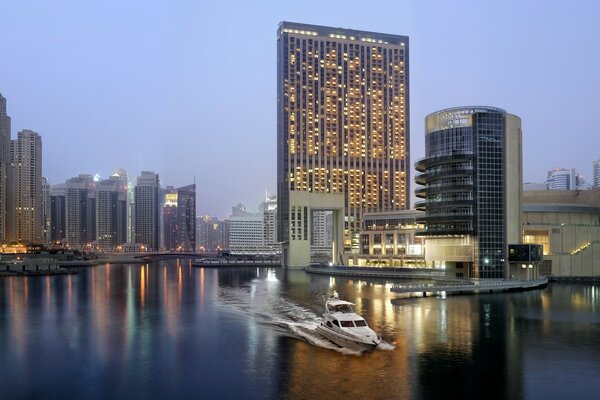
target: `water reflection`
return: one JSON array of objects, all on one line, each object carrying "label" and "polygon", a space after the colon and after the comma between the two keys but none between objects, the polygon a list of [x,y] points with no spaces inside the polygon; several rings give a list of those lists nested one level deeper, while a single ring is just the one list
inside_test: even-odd
[{"label": "water reflection", "polygon": [[[195,269],[186,261],[131,265],[102,265],[67,276],[0,278],[0,386],[3,398],[55,397],[60,398],[159,398],[180,396],[266,398],[398,398],[487,397],[511,398],[534,397],[592,397],[600,372],[600,287],[592,285],[552,285],[546,290],[507,294],[437,298],[401,298],[389,291],[390,283],[380,280],[337,278],[266,268]],[[357,309],[394,349],[390,351],[378,350],[363,356],[350,356],[299,340],[297,328],[313,327],[323,310],[325,297],[335,288],[343,298],[355,302]]]}]

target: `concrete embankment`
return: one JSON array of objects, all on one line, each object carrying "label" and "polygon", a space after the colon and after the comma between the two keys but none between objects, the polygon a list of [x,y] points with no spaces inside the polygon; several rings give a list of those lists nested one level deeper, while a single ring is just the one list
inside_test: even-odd
[{"label": "concrete embankment", "polygon": [[218,261],[194,261],[190,264],[194,267],[207,268],[234,267],[281,267],[281,263],[279,261],[249,260],[222,260]]},{"label": "concrete embankment", "polygon": [[577,282],[584,283],[600,283],[600,276],[549,276],[548,279],[551,282],[560,282],[573,283]]}]

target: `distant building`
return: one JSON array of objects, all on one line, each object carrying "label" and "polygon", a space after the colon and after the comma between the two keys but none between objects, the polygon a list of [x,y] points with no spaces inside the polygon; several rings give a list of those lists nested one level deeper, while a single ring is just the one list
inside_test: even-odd
[{"label": "distant building", "polygon": [[522,179],[522,135],[520,118],[501,109],[483,106],[444,109],[428,115],[425,121],[425,157],[415,163],[417,174],[414,181],[422,186],[415,191],[416,196],[423,199],[415,204],[415,209],[426,212],[421,221],[426,227],[417,234],[424,238],[426,261],[437,267],[444,268],[457,278],[508,278],[513,267],[508,260],[508,245],[521,243]]},{"label": "distant building", "polygon": [[47,244],[51,242],[50,235],[51,225],[50,227],[51,219],[51,205],[50,190],[50,186],[47,181],[47,179],[43,177],[42,180],[42,213],[43,211],[42,220],[42,241]]},{"label": "distant building", "polygon": [[66,184],[60,184],[58,185],[53,185],[50,190],[50,239],[52,243],[60,242],[65,245],[67,241],[66,214]]},{"label": "distant building", "polygon": [[18,133],[17,139],[11,141],[12,184],[14,185],[14,194],[12,198],[12,205],[9,211],[10,220],[8,227],[15,230],[8,236],[19,242],[34,243],[42,243],[42,219],[43,215],[42,204],[42,142],[39,134],[30,130],[23,130]]},{"label": "distant building", "polygon": [[275,239],[275,231],[276,227],[275,223],[277,216],[277,209],[274,198],[267,197],[266,201],[261,204],[259,211],[255,213],[247,211],[244,205],[240,204],[232,208],[232,213],[229,219],[229,249],[232,254],[263,255],[279,254],[281,250],[279,245]]},{"label": "distant building", "polygon": [[554,169],[548,172],[546,183],[548,190],[580,190],[585,188],[585,182],[582,176],[577,173],[575,169],[559,168]]},{"label": "distant building", "polygon": [[96,241],[99,249],[106,251],[115,251],[118,247],[126,242],[127,238],[127,184],[118,176],[113,175],[106,180],[102,180],[96,183],[97,197],[96,203],[97,207],[97,237]]},{"label": "distant building", "polygon": [[600,158],[599,160],[595,160],[593,163],[593,187],[596,188],[600,188]]},{"label": "distant building", "polygon": [[197,239],[198,237],[197,251],[201,253],[213,254],[217,254],[223,251],[229,251],[229,220],[220,221],[217,217],[212,217],[207,215],[197,217]]},{"label": "distant building", "polygon": [[178,228],[177,223],[177,207],[178,203],[177,190],[172,186],[168,186],[162,190],[163,195],[162,202],[162,225],[163,247],[169,251],[177,249],[177,232]]},{"label": "distant building", "polygon": [[159,175],[148,171],[142,171],[141,175],[137,178],[137,183],[135,189],[135,242],[146,246],[149,251],[158,251],[160,247],[160,188]]},{"label": "distant building", "polygon": [[64,185],[65,201],[65,216],[66,228],[65,235],[66,241],[65,245],[75,249],[95,249],[97,236],[96,233],[97,226],[96,191],[96,185],[91,174],[80,174],[79,176],[68,179]]},{"label": "distant building", "polygon": [[177,249],[186,252],[192,252],[196,251],[196,226],[195,222],[196,218],[196,184],[185,186],[177,189],[177,219],[178,223],[177,236]]},{"label": "distant building", "polygon": [[135,212],[134,208],[135,186],[129,179],[125,170],[121,168],[117,168],[112,176],[115,177],[119,177],[123,186],[127,188],[127,235],[126,242],[129,243],[133,241],[134,237],[134,216]]},{"label": "distant building", "polygon": [[9,241],[8,234],[8,214],[9,210],[8,202],[9,204],[8,196],[13,194],[9,189],[10,185],[9,176],[11,169],[11,120],[7,113],[6,99],[0,93],[0,243]]}]

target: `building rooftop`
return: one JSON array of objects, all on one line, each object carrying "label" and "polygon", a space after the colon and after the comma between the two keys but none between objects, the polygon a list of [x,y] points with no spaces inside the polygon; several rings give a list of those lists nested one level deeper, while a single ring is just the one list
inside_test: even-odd
[{"label": "building rooftop", "polygon": [[279,37],[285,32],[310,36],[330,37],[335,39],[352,40],[383,44],[407,45],[409,40],[408,36],[381,33],[335,27],[331,27],[283,21],[278,25],[277,36]]}]

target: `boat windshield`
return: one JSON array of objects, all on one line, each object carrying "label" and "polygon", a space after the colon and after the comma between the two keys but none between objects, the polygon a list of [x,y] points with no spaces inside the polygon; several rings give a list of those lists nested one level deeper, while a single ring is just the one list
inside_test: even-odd
[{"label": "boat windshield", "polygon": [[353,310],[351,306],[347,304],[340,304],[342,305],[330,306],[329,307],[330,312],[350,313],[353,313]]},{"label": "boat windshield", "polygon": [[354,323],[351,321],[340,321],[342,327],[344,327],[349,328],[354,327]]},{"label": "boat windshield", "polygon": [[362,327],[367,326],[367,324],[365,320],[355,320],[354,322],[357,327]]}]

